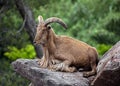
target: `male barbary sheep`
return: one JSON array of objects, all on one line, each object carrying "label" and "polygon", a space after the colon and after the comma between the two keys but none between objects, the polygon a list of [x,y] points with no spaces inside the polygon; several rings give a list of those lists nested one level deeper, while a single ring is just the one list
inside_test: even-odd
[{"label": "male barbary sheep", "polygon": [[59,18],[55,17],[48,18],[48,19],[44,21],[42,17],[43,16],[38,16],[39,23],[37,27],[37,30],[36,35],[34,41],[35,44],[41,44],[43,48],[43,57],[39,61],[40,66],[44,68],[48,68],[52,70],[59,71],[70,72],[74,72],[78,69],[81,68],[85,69],[87,68],[91,68],[91,70],[83,73],[84,78],[85,77],[88,77],[92,75],[96,74],[96,67],[98,60],[98,54],[95,48],[81,41],[74,39],[70,37],[64,36],[57,36],[54,32],[50,25],[49,24],[54,22],[58,23],[64,27],[66,30],[67,28],[67,27],[65,23]]}]

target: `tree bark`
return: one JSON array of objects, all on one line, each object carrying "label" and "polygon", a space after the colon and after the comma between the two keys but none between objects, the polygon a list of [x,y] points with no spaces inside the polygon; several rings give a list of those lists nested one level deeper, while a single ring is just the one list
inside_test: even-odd
[{"label": "tree bark", "polygon": [[[28,6],[24,4],[23,0],[15,0],[15,4],[19,12],[23,19],[24,21],[25,19],[25,29],[29,35],[30,36],[30,40],[32,43],[33,45],[33,40],[35,36],[36,30],[36,23],[33,17],[33,16],[32,12]],[[35,45],[34,45],[38,59],[39,58],[43,57],[41,56],[43,55],[41,46]]]}]

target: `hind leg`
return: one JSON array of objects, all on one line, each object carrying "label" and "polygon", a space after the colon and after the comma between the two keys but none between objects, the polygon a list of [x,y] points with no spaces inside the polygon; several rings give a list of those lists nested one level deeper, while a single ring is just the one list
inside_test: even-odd
[{"label": "hind leg", "polygon": [[58,64],[54,65],[52,65],[52,69],[58,71],[71,72],[75,72],[76,70],[76,68],[74,67],[70,67],[71,62],[66,60],[67,61],[64,61]]},{"label": "hind leg", "polygon": [[88,77],[96,74],[96,64],[92,63],[91,62],[91,66],[92,70],[88,72],[84,72],[83,75],[84,77]]},{"label": "hind leg", "polygon": [[92,70],[88,72],[84,72],[83,75],[84,77],[88,77],[96,74],[97,72],[96,73],[97,60],[98,56],[97,51],[93,48],[89,48],[88,51],[90,63],[90,66]]}]

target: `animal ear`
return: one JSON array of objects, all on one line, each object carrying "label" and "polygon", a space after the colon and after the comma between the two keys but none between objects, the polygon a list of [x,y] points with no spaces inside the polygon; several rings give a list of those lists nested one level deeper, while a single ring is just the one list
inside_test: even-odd
[{"label": "animal ear", "polygon": [[47,25],[47,29],[50,30],[51,28],[51,26],[49,25]]},{"label": "animal ear", "polygon": [[39,24],[45,23],[44,22],[43,17],[40,15],[38,17]]}]

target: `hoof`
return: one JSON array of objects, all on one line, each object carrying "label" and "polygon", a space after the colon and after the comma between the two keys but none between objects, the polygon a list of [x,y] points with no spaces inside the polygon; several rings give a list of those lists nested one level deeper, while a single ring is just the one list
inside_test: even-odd
[{"label": "hoof", "polygon": [[71,72],[76,72],[77,71],[75,67],[71,67],[69,68],[69,72],[73,73]]},{"label": "hoof", "polygon": [[88,72],[84,72],[83,75],[83,77],[88,78],[90,76]]}]

